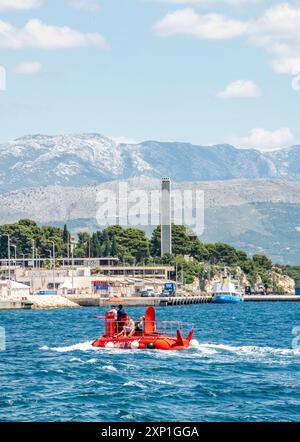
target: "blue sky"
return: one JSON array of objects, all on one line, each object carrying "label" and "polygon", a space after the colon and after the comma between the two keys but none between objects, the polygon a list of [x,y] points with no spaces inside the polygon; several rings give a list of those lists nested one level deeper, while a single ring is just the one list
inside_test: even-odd
[{"label": "blue sky", "polygon": [[300,1],[230,0],[0,0],[0,63],[6,70],[7,82],[5,91],[0,91],[0,142],[32,133],[56,134],[63,133],[98,132],[117,138],[139,141],[149,139],[187,141],[199,144],[231,142],[238,146],[269,150],[287,146],[300,142],[300,76]]}]

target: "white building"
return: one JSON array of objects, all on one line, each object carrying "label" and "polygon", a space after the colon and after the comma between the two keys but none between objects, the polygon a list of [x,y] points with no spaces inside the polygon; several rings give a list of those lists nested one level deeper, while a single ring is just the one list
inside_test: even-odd
[{"label": "white building", "polygon": [[22,298],[30,295],[30,287],[27,285],[19,283],[15,281],[3,280],[5,281],[0,281],[0,298],[6,298],[10,297],[15,298]]}]

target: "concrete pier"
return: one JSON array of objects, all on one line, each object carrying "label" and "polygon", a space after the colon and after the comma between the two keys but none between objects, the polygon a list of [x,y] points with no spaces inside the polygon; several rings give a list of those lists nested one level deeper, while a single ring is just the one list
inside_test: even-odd
[{"label": "concrete pier", "polygon": [[[114,305],[122,304],[127,307],[168,306],[207,304],[212,302],[212,296],[168,297],[155,297],[151,298],[135,297],[126,297],[122,298],[118,301],[100,297],[95,295],[69,295],[62,297],[50,296],[46,297],[36,296],[30,298],[30,300],[0,300],[0,310],[28,309],[35,308],[56,308],[81,307],[110,307]],[[253,295],[244,297],[245,302],[296,302],[300,301],[300,296],[276,295]],[[60,301],[64,298],[65,302]]]},{"label": "concrete pier", "polygon": [[76,296],[68,295],[68,299],[69,299],[83,307],[109,307],[113,305],[121,304],[125,306],[132,307],[160,306],[183,305],[196,304],[207,303],[211,302],[211,297],[204,296],[184,297],[151,297],[147,298],[139,297],[128,297],[120,298],[120,301],[110,300],[107,298],[101,298],[94,296]]},{"label": "concrete pier", "polygon": [[[68,295],[68,299],[69,299],[83,307],[109,307],[113,305],[121,304],[128,307],[165,306],[188,305],[203,304],[212,303],[212,296],[201,296],[179,297],[144,297],[128,297],[120,298],[120,301],[110,300],[107,298],[101,298],[97,296],[91,296],[87,295],[85,296],[75,295],[77,296]],[[300,296],[274,295],[253,295],[244,297],[245,302],[295,302],[300,301]]]}]

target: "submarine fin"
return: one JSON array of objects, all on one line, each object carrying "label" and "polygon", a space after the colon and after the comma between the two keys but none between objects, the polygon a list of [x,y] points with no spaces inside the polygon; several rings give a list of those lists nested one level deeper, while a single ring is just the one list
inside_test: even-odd
[{"label": "submarine fin", "polygon": [[145,318],[145,328],[144,330],[145,334],[150,334],[155,333],[156,326],[155,325],[156,316],[154,307],[150,306],[149,306],[146,311]]},{"label": "submarine fin", "polygon": [[180,330],[177,330],[177,340],[176,344],[183,346],[184,344],[182,336]]},{"label": "submarine fin", "polygon": [[194,328],[192,328],[189,333],[186,339],[190,342],[192,340],[194,332]]}]

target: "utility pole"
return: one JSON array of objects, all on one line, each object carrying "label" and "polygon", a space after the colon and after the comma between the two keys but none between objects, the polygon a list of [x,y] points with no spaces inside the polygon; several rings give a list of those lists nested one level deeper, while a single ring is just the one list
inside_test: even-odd
[{"label": "utility pole", "polygon": [[33,239],[31,239],[32,245],[32,257],[33,263],[31,277],[31,285],[32,295],[34,292],[34,277],[35,261],[35,240]]},{"label": "utility pole", "polygon": [[50,270],[52,267],[52,250],[48,249],[50,250],[46,250],[49,252],[50,260]]},{"label": "utility pole", "polygon": [[33,239],[31,239],[32,245],[32,253],[33,267],[33,271],[35,267],[35,240]]},{"label": "utility pole", "polygon": [[10,235],[8,234],[4,234],[2,235],[7,237],[8,244],[7,245],[8,263],[8,294],[10,297],[11,291],[11,275],[10,258],[11,260],[10,251]]},{"label": "utility pole", "polygon": [[72,295],[74,291],[74,246],[72,243],[71,247],[72,263]]},{"label": "utility pole", "polygon": [[8,234],[4,234],[4,236],[6,236],[8,240],[7,250],[8,252],[8,278],[10,282],[11,280],[11,269],[10,262],[11,258],[10,249],[11,245],[10,244],[10,235]]},{"label": "utility pole", "polygon": [[71,272],[72,280],[72,294],[74,291],[74,250],[75,242],[75,238],[71,237],[70,240],[71,251],[72,267]]},{"label": "utility pole", "polygon": [[56,290],[55,281],[55,243],[56,242],[52,241],[53,249],[53,256],[52,254],[53,258],[53,290]]},{"label": "utility pole", "polygon": [[13,247],[15,251],[14,254],[15,259],[14,262],[14,269],[15,267],[14,276],[16,280],[16,275],[17,259],[17,246],[15,244],[11,244],[11,247]]}]

